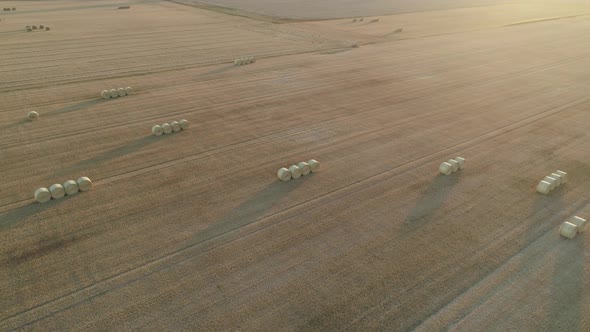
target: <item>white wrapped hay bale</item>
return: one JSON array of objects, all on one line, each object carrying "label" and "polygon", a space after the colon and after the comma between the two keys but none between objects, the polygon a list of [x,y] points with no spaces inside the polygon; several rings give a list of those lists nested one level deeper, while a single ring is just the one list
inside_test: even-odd
[{"label": "white wrapped hay bale", "polygon": [[88,191],[93,188],[91,187],[93,186],[91,180],[87,177],[81,177],[76,181],[78,185],[80,191]]},{"label": "white wrapped hay bale", "polygon": [[234,65],[239,65],[237,66],[241,65],[241,59],[235,59],[234,61]]},{"label": "white wrapped hay bale", "polygon": [[459,168],[460,170],[464,169],[466,163],[466,159],[461,157],[457,157],[453,159],[456,160],[459,164]]},{"label": "white wrapped hay bale", "polygon": [[586,220],[578,216],[574,216],[571,221],[571,223],[576,225],[578,233],[584,232],[583,231],[586,225]]},{"label": "white wrapped hay bale", "polygon": [[78,193],[79,189],[77,182],[73,180],[69,180],[65,182],[64,181],[63,187],[65,191],[65,194],[69,196],[74,195]]},{"label": "white wrapped hay bale", "polygon": [[439,166],[439,170],[441,174],[446,175],[450,175],[453,171],[453,165],[447,162],[444,162]]},{"label": "white wrapped hay bale", "polygon": [[64,187],[60,184],[54,184],[50,186],[49,190],[53,199],[59,199],[65,196],[65,191]]},{"label": "white wrapped hay bale", "polygon": [[320,163],[316,160],[312,159],[307,162],[307,163],[310,167],[310,171],[312,172],[316,172],[320,170]]},{"label": "white wrapped hay bale", "polygon": [[129,95],[133,94],[134,92],[133,88],[128,86],[128,87],[125,88],[126,94]]},{"label": "white wrapped hay bale", "polygon": [[293,179],[296,179],[302,176],[302,171],[298,166],[294,165],[293,165],[289,167],[289,172],[290,170]]},{"label": "white wrapped hay bale", "polygon": [[301,172],[303,176],[304,176],[308,175],[311,171],[310,165],[308,163],[304,162],[301,162],[296,165],[301,169]]},{"label": "white wrapped hay bale", "polygon": [[34,194],[35,200],[40,203],[44,203],[50,200],[51,199],[51,195],[50,191],[46,188],[45,187],[41,187],[36,190]]},{"label": "white wrapped hay bale", "polygon": [[39,116],[39,115],[36,111],[32,111],[27,114],[27,120],[30,121],[34,121],[38,120]]},{"label": "white wrapped hay bale", "polygon": [[119,94],[117,89],[112,89],[111,88],[110,93],[111,98],[116,98],[120,95]]},{"label": "white wrapped hay bale", "polygon": [[154,125],[152,128],[152,134],[156,136],[161,136],[164,132],[163,128],[159,125]]},{"label": "white wrapped hay bale", "polygon": [[547,176],[542,180],[548,182],[551,184],[550,189],[551,190],[555,189],[555,188],[557,185],[557,180],[555,178],[548,176]]},{"label": "white wrapped hay bale", "polygon": [[280,168],[277,173],[277,177],[282,181],[289,181],[292,177],[292,175],[289,169],[282,167],[284,168]]},{"label": "white wrapped hay bale", "polygon": [[166,123],[162,124],[161,126],[163,130],[164,134],[168,134],[172,133],[172,128],[170,124]]},{"label": "white wrapped hay bale", "polygon": [[573,239],[576,235],[578,233],[576,225],[572,223],[565,221],[567,222],[562,223],[559,230],[561,236],[562,236],[569,239]]},{"label": "white wrapped hay bale", "polygon": [[561,183],[563,184],[567,183],[567,175],[569,175],[565,172],[559,170],[558,169],[555,173],[560,175],[562,179]]},{"label": "white wrapped hay bale", "polygon": [[546,195],[551,191],[551,188],[552,184],[546,181],[542,180],[543,181],[540,181],[536,188],[536,191],[541,194]]},{"label": "white wrapped hay bale", "polygon": [[189,122],[185,119],[183,119],[179,121],[180,126],[183,130],[188,128],[189,126]]},{"label": "white wrapped hay bale", "polygon": [[551,177],[555,179],[556,181],[556,186],[560,186],[562,183],[562,179],[561,175],[560,175],[556,173],[553,173],[548,176]]},{"label": "white wrapped hay bale", "polygon": [[110,92],[107,90],[103,90],[101,93],[102,98],[105,99],[110,99],[111,97]]},{"label": "white wrapped hay bale", "polygon": [[119,88],[118,91],[118,95],[119,97],[123,97],[127,95],[127,93],[125,89],[123,88]]},{"label": "white wrapped hay bale", "polygon": [[178,121],[172,121],[170,124],[170,125],[172,128],[173,132],[178,132],[182,130],[182,129]]},{"label": "white wrapped hay bale", "polygon": [[457,172],[460,168],[460,166],[459,162],[453,159],[451,159],[448,161],[447,162],[452,165],[453,169],[453,172]]}]

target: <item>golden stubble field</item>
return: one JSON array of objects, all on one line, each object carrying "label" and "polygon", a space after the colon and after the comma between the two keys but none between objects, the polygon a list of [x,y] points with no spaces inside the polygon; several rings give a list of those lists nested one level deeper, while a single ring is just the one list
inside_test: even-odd
[{"label": "golden stubble field", "polygon": [[[131,10],[117,10],[120,1],[3,2],[3,7],[17,7],[17,12],[0,12],[0,231],[0,330],[420,330],[588,330],[590,257],[587,232],[567,241],[557,235],[558,224],[574,215],[589,216],[590,166],[590,66],[590,21],[579,7],[562,6],[560,11],[520,7],[520,12],[466,8],[382,17],[379,23],[363,25],[341,20],[279,24],[163,1],[130,2]],[[38,205],[32,197],[36,188],[88,175],[95,183],[92,191]],[[322,162],[321,172],[285,183],[276,180],[276,169],[313,158]],[[558,168],[569,172],[571,181],[545,197],[534,192],[537,181]],[[152,137],[150,126],[183,118],[190,120],[190,129],[171,135]],[[446,177],[437,174],[438,164],[456,155],[468,158],[465,170]],[[100,90],[132,85],[135,95],[112,100],[100,100]],[[256,64],[234,67],[233,58],[256,55]],[[26,33],[25,25],[50,25],[51,31]],[[23,120],[32,109],[41,115],[36,123]],[[519,25],[510,24],[559,16],[564,18]],[[403,33],[386,35],[401,26]]]}]

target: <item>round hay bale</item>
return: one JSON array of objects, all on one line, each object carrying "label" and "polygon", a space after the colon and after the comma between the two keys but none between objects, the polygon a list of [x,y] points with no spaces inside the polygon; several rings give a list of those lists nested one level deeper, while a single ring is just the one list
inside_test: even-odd
[{"label": "round hay bale", "polygon": [[53,199],[59,199],[65,196],[65,191],[64,187],[60,184],[54,184],[50,186],[49,190]]},{"label": "round hay bale", "polygon": [[32,32],[33,31],[31,27],[28,27],[27,30],[27,32]]},{"label": "round hay bale", "polygon": [[555,188],[558,184],[556,179],[552,177],[548,176],[547,176],[542,180],[547,182],[551,184],[550,189],[551,190],[555,189]]},{"label": "round hay bale", "polygon": [[256,57],[251,57],[250,60],[251,63],[255,63],[256,61]]},{"label": "round hay bale", "polygon": [[182,129],[178,121],[172,121],[170,124],[170,125],[172,128],[173,132],[178,132],[182,130]]},{"label": "round hay bale", "polygon": [[320,163],[316,160],[312,159],[307,162],[307,163],[310,167],[310,171],[312,172],[316,172],[320,170]]},{"label": "round hay bale", "polygon": [[280,168],[277,173],[277,177],[282,181],[284,182],[289,181],[292,177],[292,175],[289,169],[282,167],[284,168]]},{"label": "round hay bale", "polygon": [[563,184],[567,183],[567,173],[559,170],[558,169],[555,173],[560,175],[562,179],[561,183]]},{"label": "round hay bale", "polygon": [[134,91],[133,88],[128,86],[128,87],[125,88],[125,90],[128,96],[129,95],[133,94]]},{"label": "round hay bale", "polygon": [[541,181],[540,181],[536,188],[536,191],[541,194],[546,195],[551,191],[551,183],[543,180]]},{"label": "round hay bale", "polygon": [[241,65],[241,60],[239,59],[235,59],[234,61],[234,65]]},{"label": "round hay bale", "polygon": [[179,121],[180,126],[183,130],[188,128],[189,126],[189,122],[185,119],[183,119]]},{"label": "round hay bale", "polygon": [[87,177],[81,177],[76,181],[78,185],[80,191],[88,191],[93,188],[91,187],[93,186],[91,180]]},{"label": "round hay bale", "polygon": [[119,97],[123,97],[127,95],[126,90],[123,88],[119,88],[118,91],[118,95]]},{"label": "round hay bale", "polygon": [[46,188],[45,187],[41,187],[36,190],[34,194],[35,200],[40,203],[44,203],[50,200],[51,199],[51,195],[50,191]]},{"label": "round hay bale", "polygon": [[571,223],[576,225],[578,233],[584,232],[583,231],[586,225],[586,220],[578,216],[574,216],[572,219]]},{"label": "round hay bale", "polygon": [[32,111],[27,114],[27,120],[30,121],[35,121],[39,118],[39,114],[35,111]]},{"label": "round hay bale", "polygon": [[296,179],[302,176],[302,171],[298,166],[294,165],[293,165],[289,167],[289,172],[290,170],[293,179]]},{"label": "round hay bale", "polygon": [[50,31],[50,27],[45,27],[46,32],[47,31]]},{"label": "round hay bale", "polygon": [[553,173],[549,175],[551,177],[555,179],[556,179],[556,186],[560,186],[563,182],[562,180],[562,176],[556,173]]},{"label": "round hay bale", "polygon": [[460,165],[458,161],[453,159],[451,159],[447,162],[453,166],[453,172],[457,172],[460,168]]},{"label": "round hay bale", "polygon": [[459,168],[460,170],[464,169],[466,161],[466,159],[461,157],[457,157],[453,159],[456,160],[459,164]]},{"label": "round hay bale", "polygon": [[172,133],[172,128],[170,124],[166,123],[162,124],[161,126],[163,130],[164,134],[168,134]]},{"label": "round hay bale", "polygon": [[15,9],[13,6],[12,11],[16,11],[16,7]]},{"label": "round hay bale", "polygon": [[356,18],[354,19],[353,19],[352,23],[353,21],[353,23],[358,21],[357,20]]},{"label": "round hay bale", "polygon": [[65,194],[69,196],[74,195],[78,193],[79,189],[77,182],[73,180],[69,180],[65,182],[64,182],[63,186],[65,191]]},{"label": "round hay bale", "polygon": [[40,25],[39,28],[40,29],[42,30],[46,27],[44,25]]},{"label": "round hay bale", "polygon": [[360,22],[364,21],[364,18],[360,18],[359,20]]},{"label": "round hay bale", "polygon": [[567,222],[562,223],[559,230],[561,236],[562,236],[569,239],[573,239],[576,235],[578,232],[577,227],[575,224],[565,221]]},{"label": "round hay bale", "polygon": [[153,135],[157,136],[161,136],[164,132],[163,128],[159,125],[155,125],[152,127],[152,131]]},{"label": "round hay bale", "polygon": [[439,166],[439,170],[441,174],[446,175],[450,175],[453,171],[453,165],[447,162],[444,162]]},{"label": "round hay bale", "polygon": [[110,93],[111,98],[116,98],[120,95],[119,94],[117,89],[112,89],[109,91]]},{"label": "round hay bale", "polygon": [[37,26],[33,25],[32,28],[33,30],[37,30]]},{"label": "round hay bale", "polygon": [[310,165],[308,163],[304,162],[301,162],[296,165],[301,169],[302,173],[303,177],[304,176],[308,175],[311,171]]},{"label": "round hay bale", "polygon": [[103,90],[101,93],[102,98],[106,99],[110,99],[111,97],[111,96],[108,90]]}]

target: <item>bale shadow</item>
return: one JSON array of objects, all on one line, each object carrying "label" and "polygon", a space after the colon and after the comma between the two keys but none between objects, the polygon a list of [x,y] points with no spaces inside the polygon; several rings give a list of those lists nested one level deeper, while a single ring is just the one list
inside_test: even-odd
[{"label": "bale shadow", "polygon": [[550,297],[548,324],[548,331],[582,331],[582,315],[587,315],[584,311],[584,303],[585,293],[584,284],[586,279],[584,268],[584,237],[579,235],[571,240],[561,238],[562,242],[556,249],[558,252],[555,262],[550,289],[551,299]]},{"label": "bale shadow", "polygon": [[71,196],[66,196],[60,199],[56,200],[51,200],[45,203],[32,202],[24,206],[10,210],[0,214],[0,231],[4,231],[12,227],[19,222],[31,216],[42,212],[47,209],[53,208],[67,201],[80,194],[79,192],[78,194]]},{"label": "bale shadow", "polygon": [[89,100],[85,101],[72,105],[64,107],[60,109],[50,111],[45,113],[45,115],[53,115],[64,114],[72,112],[81,110],[92,106],[101,104],[108,101],[107,99],[91,99],[93,100]]},{"label": "bale shadow", "polygon": [[410,231],[413,231],[424,226],[429,222],[440,207],[447,199],[455,184],[458,182],[462,172],[459,171],[448,176],[442,175],[437,176],[431,183],[426,190],[423,191],[421,195],[417,200],[415,205],[410,212],[404,221],[404,223]]},{"label": "bale shadow", "polygon": [[287,198],[289,194],[302,185],[306,179],[313,177],[313,173],[305,177],[284,183],[279,181],[273,183],[259,192],[254,194],[227,215],[210,225],[205,229],[197,234],[192,238],[192,243],[198,243],[206,241],[255,222],[265,215],[265,212],[280,201]]},{"label": "bale shadow", "polygon": [[157,141],[164,139],[169,135],[164,135],[159,137],[153,136],[146,136],[137,140],[130,142],[126,144],[104,152],[101,154],[93,158],[81,161],[69,167],[64,168],[57,176],[65,175],[73,171],[87,169],[101,164],[109,160],[115,159],[137,151]]},{"label": "bale shadow", "polygon": [[18,121],[0,126],[0,131],[14,129],[29,122],[26,118]]}]

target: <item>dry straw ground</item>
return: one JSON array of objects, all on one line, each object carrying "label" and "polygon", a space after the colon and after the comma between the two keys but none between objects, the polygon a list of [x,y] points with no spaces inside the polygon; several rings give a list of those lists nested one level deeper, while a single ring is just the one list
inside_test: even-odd
[{"label": "dry straw ground", "polygon": [[[584,15],[520,25],[510,23],[583,13],[579,6],[563,7],[558,14],[547,6],[521,7],[519,14],[503,6],[387,16],[374,25],[341,20],[279,24],[163,1],[130,2],[130,10],[116,10],[121,2],[4,2],[19,9],[0,17],[0,274],[0,330],[344,330],[560,330],[590,330],[590,257],[588,232],[568,241],[557,236],[558,224],[572,215],[590,216],[590,94],[590,20]],[[94,190],[42,205],[31,200],[35,188],[85,175],[94,180]],[[282,184],[275,175],[277,168],[311,158],[321,160],[323,169],[307,178]],[[557,169],[568,171],[571,181],[545,197],[535,193],[535,185],[544,175]],[[191,120],[191,129],[173,135],[153,138],[151,125],[182,118]],[[439,163],[457,155],[467,158],[467,169],[445,178],[436,174]],[[100,99],[100,90],[131,85],[137,92],[132,96],[108,101]],[[37,23],[53,27],[50,32],[26,33],[24,26]],[[256,55],[258,63],[233,67],[233,58]],[[40,120],[30,123],[23,120],[28,111],[38,111]],[[404,33],[388,34],[401,26]]]}]

